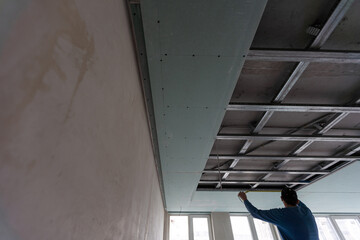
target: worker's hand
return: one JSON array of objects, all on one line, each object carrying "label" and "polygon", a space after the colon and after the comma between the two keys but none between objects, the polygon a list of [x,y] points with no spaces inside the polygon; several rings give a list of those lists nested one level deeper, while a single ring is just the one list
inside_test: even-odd
[{"label": "worker's hand", "polygon": [[238,195],[238,197],[242,199],[243,201],[247,200],[247,197],[245,192],[239,192]]}]

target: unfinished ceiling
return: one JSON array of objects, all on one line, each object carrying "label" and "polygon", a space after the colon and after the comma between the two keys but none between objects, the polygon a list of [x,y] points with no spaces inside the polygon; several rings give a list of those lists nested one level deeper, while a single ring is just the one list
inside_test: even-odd
[{"label": "unfinished ceiling", "polygon": [[[182,1],[146,0],[132,3],[132,11],[145,90],[148,102],[149,114],[163,178],[167,211],[244,211],[235,205],[236,195],[230,191],[247,190],[279,190],[285,185],[300,189],[358,160],[357,153],[360,148],[360,109],[357,104],[360,97],[360,56],[358,52],[360,47],[359,15],[360,3],[348,0],[336,1],[303,1],[269,0],[263,13],[266,1]],[[262,199],[264,194],[252,195],[255,201]],[[324,211],[319,204],[318,211]],[[340,207],[336,211],[346,211]]]},{"label": "unfinished ceiling", "polygon": [[[310,7],[304,1],[295,6],[288,1],[284,6],[277,1],[270,1],[266,9],[234,91],[215,142],[199,183],[198,190],[204,191],[215,190],[279,190],[285,186],[299,189],[359,159],[354,154],[360,150],[360,109],[357,105],[360,101],[360,81],[359,54],[353,45],[351,50],[326,49],[325,44],[338,25],[343,28],[355,12],[345,16],[353,4],[352,1],[317,2]],[[344,41],[345,35],[336,41]],[[331,41],[336,46],[341,44]],[[295,7],[296,11],[288,11]],[[299,18],[296,13],[301,13]]]}]

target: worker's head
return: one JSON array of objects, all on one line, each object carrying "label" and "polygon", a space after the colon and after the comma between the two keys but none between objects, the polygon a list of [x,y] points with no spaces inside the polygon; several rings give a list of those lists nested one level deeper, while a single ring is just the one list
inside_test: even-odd
[{"label": "worker's head", "polygon": [[296,206],[299,202],[296,191],[287,187],[284,187],[281,192],[281,199],[286,207],[291,206]]}]

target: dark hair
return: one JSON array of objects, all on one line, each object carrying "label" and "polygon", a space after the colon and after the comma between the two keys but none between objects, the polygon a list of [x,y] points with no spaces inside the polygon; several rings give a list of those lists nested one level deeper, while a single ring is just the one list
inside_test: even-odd
[{"label": "dark hair", "polygon": [[295,206],[297,205],[298,200],[296,191],[287,187],[284,187],[281,192],[281,196],[282,198],[287,204]]}]

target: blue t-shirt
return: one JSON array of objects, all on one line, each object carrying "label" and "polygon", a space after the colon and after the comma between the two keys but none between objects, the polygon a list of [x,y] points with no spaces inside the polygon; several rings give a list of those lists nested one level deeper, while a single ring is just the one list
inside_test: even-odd
[{"label": "blue t-shirt", "polygon": [[317,227],[314,216],[310,210],[306,205],[301,202],[295,207],[281,208],[277,209],[263,210],[259,210],[255,207],[247,200],[245,200],[244,203],[246,207],[253,217],[273,224],[277,226],[282,238],[285,240],[319,240]]}]

